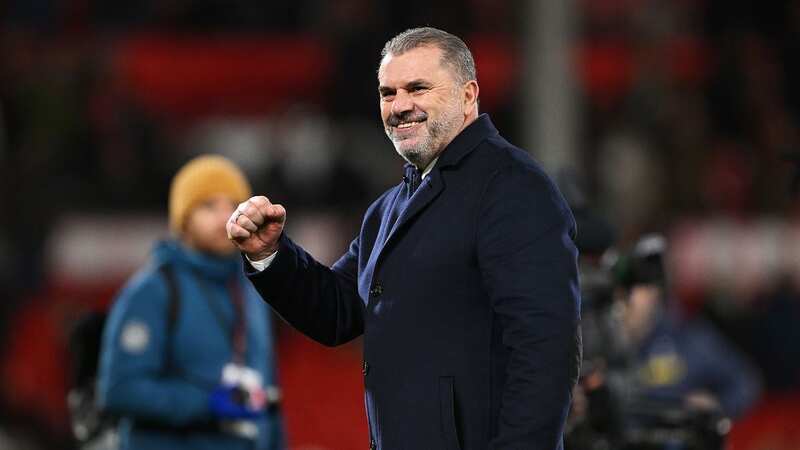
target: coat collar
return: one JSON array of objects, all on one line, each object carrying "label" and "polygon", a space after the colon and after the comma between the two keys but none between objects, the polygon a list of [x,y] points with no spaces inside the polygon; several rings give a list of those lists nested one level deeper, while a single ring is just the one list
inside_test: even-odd
[{"label": "coat collar", "polygon": [[219,257],[205,254],[189,248],[177,239],[170,239],[157,242],[153,251],[153,257],[156,263],[161,263],[174,264],[181,267],[190,268],[209,278],[217,280],[226,280],[233,276],[237,276],[241,273],[242,267],[241,261],[238,255],[234,254],[229,257]]},{"label": "coat collar", "polygon": [[488,114],[482,113],[477,119],[458,134],[445,148],[441,153],[438,161],[436,165],[439,169],[446,167],[456,165],[479,144],[485,139],[499,134],[492,122]]},{"label": "coat collar", "polygon": [[[488,138],[499,134],[487,114],[482,114],[453,139],[440,154],[439,158],[430,174],[425,178],[411,198],[406,208],[402,211],[385,241],[378,244],[374,271],[379,266],[386,252],[403,233],[405,225],[428,206],[444,190],[445,184],[439,169],[455,165],[483,141]],[[405,180],[409,177],[406,174]]]}]

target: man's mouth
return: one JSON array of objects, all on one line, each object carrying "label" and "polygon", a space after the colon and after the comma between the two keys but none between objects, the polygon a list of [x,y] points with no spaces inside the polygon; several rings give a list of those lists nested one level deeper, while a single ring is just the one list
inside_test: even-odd
[{"label": "man's mouth", "polygon": [[408,122],[402,122],[394,127],[398,129],[400,130],[404,130],[412,128],[419,124],[423,122],[424,121],[412,121]]},{"label": "man's mouth", "polygon": [[427,114],[420,112],[418,113],[391,115],[386,122],[386,124],[394,129],[394,131],[401,132],[406,132],[410,131],[423,122],[427,121]]}]

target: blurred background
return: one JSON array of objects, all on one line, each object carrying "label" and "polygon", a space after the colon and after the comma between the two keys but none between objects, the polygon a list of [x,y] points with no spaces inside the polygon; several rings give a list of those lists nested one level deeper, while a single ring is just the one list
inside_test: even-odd
[{"label": "blurred background", "polygon": [[[69,384],[67,336],[77,317],[90,310],[104,308],[127,277],[146,260],[154,240],[167,235],[166,200],[170,178],[180,165],[199,153],[222,153],[247,170],[255,190],[288,207],[290,234],[321,261],[332,263],[346,248],[371,200],[401,179],[402,164],[380,126],[375,73],[384,41],[411,26],[432,25],[463,37],[476,56],[482,108],[509,140],[530,151],[560,183],[575,210],[590,211],[615,251],[624,255],[644,233],[658,232],[667,238],[669,286],[683,317],[706,319],[756,370],[761,389],[757,398],[733,424],[726,445],[732,449],[800,449],[800,244],[800,182],[793,163],[800,159],[800,1],[682,0],[439,1],[297,0],[290,2],[187,0],[112,2],[89,0],[6,0],[0,7],[0,288],[0,380],[0,449],[73,449],[65,397]],[[278,329],[279,364],[290,449],[363,449],[368,439],[362,398],[360,342],[326,350],[282,324]]]}]

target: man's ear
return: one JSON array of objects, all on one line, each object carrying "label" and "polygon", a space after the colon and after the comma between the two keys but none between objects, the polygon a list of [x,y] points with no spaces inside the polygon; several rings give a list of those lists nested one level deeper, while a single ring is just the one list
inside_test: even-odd
[{"label": "man's ear", "polygon": [[464,86],[464,98],[463,96],[464,104],[464,110],[466,115],[473,113],[473,109],[477,109],[478,105],[479,88],[478,84],[476,80],[471,80],[466,82]]}]

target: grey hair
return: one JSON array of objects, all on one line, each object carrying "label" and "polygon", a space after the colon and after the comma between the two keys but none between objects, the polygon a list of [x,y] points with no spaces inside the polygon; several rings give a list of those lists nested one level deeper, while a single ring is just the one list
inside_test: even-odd
[{"label": "grey hair", "polygon": [[445,31],[431,27],[420,27],[406,30],[387,41],[381,52],[381,61],[388,55],[399,55],[416,48],[426,46],[434,46],[442,50],[442,62],[446,63],[453,69],[458,81],[463,83],[473,80],[477,80],[475,65],[473,57],[467,45],[458,37]]}]

